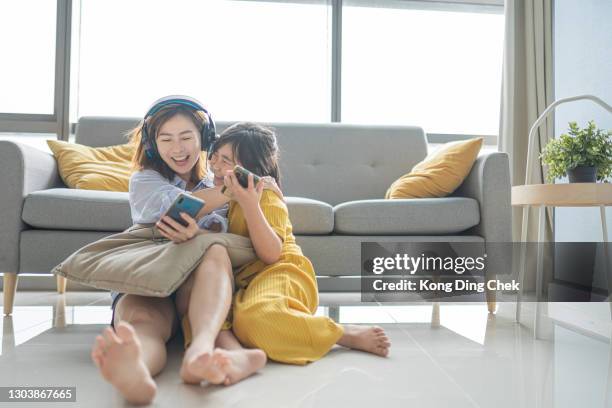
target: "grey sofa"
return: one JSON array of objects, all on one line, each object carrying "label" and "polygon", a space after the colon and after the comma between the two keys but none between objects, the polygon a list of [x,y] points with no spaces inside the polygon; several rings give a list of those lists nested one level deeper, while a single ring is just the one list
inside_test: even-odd
[{"label": "grey sofa", "polygon": [[[419,127],[360,126],[340,124],[280,124],[270,124],[276,128],[281,152],[282,183],[296,237],[304,252],[313,261],[321,291],[359,291],[361,241],[411,242],[418,241],[451,241],[491,243],[511,241],[510,182],[507,155],[502,153],[483,154],[479,157],[462,186],[448,198],[401,200],[383,200],[386,189],[397,178],[408,171],[427,154],[426,136]],[[131,222],[127,193],[67,189],[59,177],[55,158],[50,154],[19,143],[0,140],[0,272],[4,273],[4,312],[11,314],[19,273],[47,273],[73,251],[88,243],[129,227]],[[82,117],[78,122],[75,142],[91,146],[103,146],[125,143],[125,131],[136,125],[137,118]],[[507,267],[507,261],[489,254],[487,273],[493,274]],[[63,292],[66,283],[58,278],[58,291]],[[488,298],[490,312],[494,309],[494,298]],[[219,123],[219,132],[229,123]]]}]

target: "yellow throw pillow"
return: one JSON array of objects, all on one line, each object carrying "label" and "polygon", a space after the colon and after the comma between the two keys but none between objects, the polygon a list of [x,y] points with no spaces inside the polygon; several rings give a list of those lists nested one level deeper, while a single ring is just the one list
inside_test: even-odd
[{"label": "yellow throw pillow", "polygon": [[128,144],[94,148],[84,145],[55,140],[46,140],[57,161],[60,175],[65,184],[70,188],[127,192],[129,187],[129,179],[132,173],[131,163],[132,157],[135,152],[135,146]]},{"label": "yellow throw pillow", "polygon": [[447,196],[460,186],[469,173],[477,157],[482,145],[483,138],[476,138],[465,141],[450,142],[444,145],[421,162],[414,166],[411,172],[394,181],[387,191],[385,198],[390,199],[423,198],[433,198]]}]

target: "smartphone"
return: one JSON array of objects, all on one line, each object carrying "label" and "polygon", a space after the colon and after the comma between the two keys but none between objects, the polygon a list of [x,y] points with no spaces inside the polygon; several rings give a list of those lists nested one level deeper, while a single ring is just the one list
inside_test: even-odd
[{"label": "smartphone", "polygon": [[[236,165],[233,170],[236,177],[240,185],[244,188],[248,188],[248,175],[253,174],[254,187],[261,179],[261,177],[253,173],[241,166]],[[228,195],[227,189],[224,185],[221,190],[221,193]]]},{"label": "smartphone", "polygon": [[205,201],[201,199],[185,193],[180,193],[171,206],[164,215],[169,217],[185,227],[189,225],[187,221],[183,219],[180,215],[181,212],[186,213],[195,219],[197,215],[204,206],[205,205]]},{"label": "smartphone", "polygon": [[258,182],[259,182],[261,178],[243,167],[236,165],[234,168],[234,174],[235,174],[238,181],[242,187],[247,188],[248,186],[248,176],[249,174],[253,174],[254,187],[255,186],[256,186]]}]

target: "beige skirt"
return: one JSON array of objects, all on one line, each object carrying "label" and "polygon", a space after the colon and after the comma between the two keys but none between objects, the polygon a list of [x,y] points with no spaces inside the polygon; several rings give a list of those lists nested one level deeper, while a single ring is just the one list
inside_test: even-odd
[{"label": "beige skirt", "polygon": [[182,243],[177,244],[163,237],[154,225],[136,224],[122,232],[108,236],[85,246],[75,252],[52,270],[53,273],[92,287],[145,296],[166,297],[175,291],[199,265],[207,249],[214,244],[224,245],[227,249],[233,268],[242,266],[256,258],[250,239],[235,234],[223,233],[204,233]]}]

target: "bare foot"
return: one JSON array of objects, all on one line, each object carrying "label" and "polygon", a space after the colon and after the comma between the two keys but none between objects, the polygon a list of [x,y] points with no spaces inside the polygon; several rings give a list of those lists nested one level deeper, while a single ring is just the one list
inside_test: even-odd
[{"label": "bare foot", "polygon": [[223,383],[225,385],[231,385],[253,374],[258,370],[265,366],[267,358],[265,353],[259,349],[246,349],[226,350],[218,348],[213,351],[213,363],[218,366],[225,376]]},{"label": "bare foot", "polygon": [[368,352],[385,357],[388,355],[389,349],[391,344],[387,336],[382,328],[377,326],[344,325],[344,333],[338,342],[339,345],[350,348]]},{"label": "bare foot", "polygon": [[130,404],[141,405],[149,404],[154,398],[157,391],[157,387],[149,371],[141,357],[141,344],[132,326],[126,322],[120,322],[116,327],[116,332],[110,327],[105,328],[102,335],[97,336],[91,354],[92,359],[100,371],[104,379],[111,383],[123,396]]},{"label": "bare foot", "polygon": [[200,345],[193,342],[185,353],[180,371],[180,375],[184,382],[191,384],[199,384],[203,381],[207,381],[214,384],[219,384],[223,382],[225,378],[225,374],[217,365],[213,363],[212,354],[212,346]]}]

